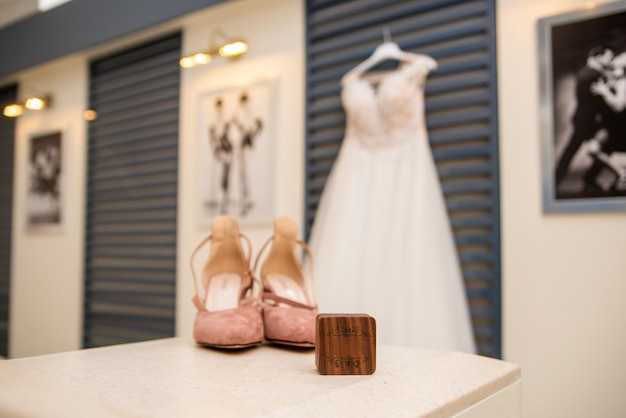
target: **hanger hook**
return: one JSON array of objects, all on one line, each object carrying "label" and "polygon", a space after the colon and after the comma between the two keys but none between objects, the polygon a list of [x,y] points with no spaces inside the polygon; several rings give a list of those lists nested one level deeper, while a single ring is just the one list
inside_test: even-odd
[{"label": "hanger hook", "polygon": [[392,41],[390,29],[388,26],[384,26],[386,27],[383,27],[383,36],[384,42],[390,42]]}]

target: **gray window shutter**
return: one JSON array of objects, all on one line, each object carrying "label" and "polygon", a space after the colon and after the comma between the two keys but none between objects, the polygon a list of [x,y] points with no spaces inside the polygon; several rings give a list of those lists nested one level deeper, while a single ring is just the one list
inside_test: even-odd
[{"label": "gray window shutter", "polygon": [[429,76],[426,88],[426,115],[429,138],[444,192],[462,266],[479,354],[501,357],[500,234],[496,85],[495,32],[495,0],[458,1],[448,0],[366,0],[360,1],[308,0],[306,7],[307,98],[306,109],[306,196],[305,208],[306,232],[308,236],[325,182],[339,150],[344,132],[345,118],[340,100],[340,79],[345,72],[366,58],[383,40],[384,28],[388,28],[392,38],[402,49],[427,54],[438,61],[438,69]]},{"label": "gray window shutter", "polygon": [[[0,115],[0,356],[7,357],[8,351],[9,308],[11,269],[12,210],[13,202],[15,119]],[[0,110],[6,105],[17,101],[17,84],[0,88]]]},{"label": "gray window shutter", "polygon": [[84,330],[83,346],[90,347],[174,336],[175,315],[176,240],[179,102],[181,35],[177,33],[94,61],[90,64],[90,107],[97,112],[98,118],[89,124],[88,178],[87,191],[85,285]]}]

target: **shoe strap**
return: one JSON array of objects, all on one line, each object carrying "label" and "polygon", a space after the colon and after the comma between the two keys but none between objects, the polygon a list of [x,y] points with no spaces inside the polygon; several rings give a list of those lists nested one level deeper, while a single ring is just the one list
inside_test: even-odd
[{"label": "shoe strap", "polygon": [[273,292],[269,291],[264,291],[262,295],[263,301],[269,301],[273,302],[272,306],[276,306],[280,304],[287,304],[294,307],[304,309],[313,310],[317,309],[317,305],[311,305],[300,303],[290,299],[279,296]]},{"label": "shoe strap", "polygon": [[[306,271],[307,277],[304,278],[304,282],[306,287],[305,290],[308,298],[313,298],[312,277],[312,253],[308,245],[304,242],[299,240],[294,241],[305,250],[307,258],[307,266]],[[288,304],[299,307],[311,309],[317,309],[317,304],[309,305],[302,304],[279,296],[271,292],[263,291],[263,299],[267,299]],[[270,243],[274,240],[274,236],[272,236],[263,244],[256,257],[252,271],[256,273],[258,264],[263,253]],[[265,286],[261,284],[263,289],[267,290]]]},{"label": "shoe strap", "polygon": [[[189,264],[190,266],[194,283],[195,294],[192,300],[195,306],[200,310],[206,310],[200,298],[199,285],[193,262],[195,257],[198,252],[205,244],[213,239],[212,234],[202,240],[196,247],[192,253]],[[255,278],[253,273],[249,268],[251,259],[252,249],[251,243],[247,236],[246,236],[239,232],[239,237],[246,241],[248,252],[246,258],[247,269],[244,273],[243,271],[244,283],[243,289],[247,289],[252,286],[253,282],[258,279]]]}]

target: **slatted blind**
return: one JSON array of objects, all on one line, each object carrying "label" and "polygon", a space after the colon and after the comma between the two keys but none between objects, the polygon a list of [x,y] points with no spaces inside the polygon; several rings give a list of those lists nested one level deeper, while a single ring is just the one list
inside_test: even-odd
[{"label": "slatted blind", "polygon": [[177,206],[178,129],[181,34],[177,33],[92,62],[90,66],[90,106],[99,116],[89,127],[85,283],[84,348],[174,336],[175,315],[176,230]]},{"label": "slatted blind", "polygon": [[307,0],[307,10],[306,197],[305,208],[306,232],[308,236],[326,180],[340,148],[345,126],[345,117],[340,100],[340,78],[350,69],[369,56],[383,40],[383,32],[387,27],[393,39],[404,50],[427,54],[438,61],[438,69],[429,75],[426,88],[426,115],[429,138],[443,188],[461,262],[471,311],[475,337],[480,355],[501,357],[500,261],[497,124],[495,61],[494,0],[455,1],[449,0],[361,0],[357,1]]},{"label": "slatted blind", "polygon": [[[15,134],[15,119],[7,118],[0,114],[0,356],[7,357],[8,351],[9,307],[11,268],[12,210],[13,200],[14,142]],[[17,98],[17,84],[0,88],[0,110],[6,105],[15,102]]]}]

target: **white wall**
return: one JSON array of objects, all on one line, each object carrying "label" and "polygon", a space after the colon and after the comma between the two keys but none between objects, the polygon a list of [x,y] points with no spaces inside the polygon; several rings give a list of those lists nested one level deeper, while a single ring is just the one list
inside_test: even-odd
[{"label": "white wall", "polygon": [[497,24],[502,232],[503,276],[503,325],[505,358],[522,366],[524,416],[531,417],[615,417],[626,414],[626,360],[626,306],[624,302],[626,293],[626,216],[622,213],[596,214],[543,214],[541,204],[539,91],[537,19],[580,9],[590,2],[586,0],[497,0]]},{"label": "white wall", "polygon": [[[274,199],[275,215],[288,215],[301,224],[303,216],[304,156],[304,17],[303,2],[288,0],[250,0],[221,6],[193,16],[186,24],[183,49],[184,53],[191,53],[206,48],[214,28],[220,28],[231,36],[240,37],[247,40],[250,46],[249,52],[239,60],[231,62],[218,58],[206,66],[186,70],[182,72],[180,135],[177,284],[177,311],[176,322],[178,335],[191,335],[195,309],[190,302],[194,291],[189,265],[189,257],[198,242],[210,233],[210,228],[199,226],[196,210],[197,200],[197,140],[199,121],[198,102],[201,94],[230,87],[241,86],[260,80],[273,79],[277,82],[275,118],[276,125],[272,128],[275,153],[274,157],[275,167],[273,178],[275,184]],[[263,243],[272,234],[272,224],[241,228],[242,232],[251,238],[255,255]]]},{"label": "white wall", "polygon": [[[10,318],[9,355],[13,358],[79,349],[82,344],[83,258],[87,126],[81,115],[87,107],[88,63],[90,57],[102,55],[173,29],[182,28],[185,53],[206,49],[214,29],[219,28],[229,35],[245,38],[250,45],[249,53],[234,62],[217,58],[208,66],[185,70],[181,72],[177,284],[177,335],[190,335],[195,311],[192,305],[193,286],[188,264],[188,258],[196,244],[211,231],[206,227],[199,227],[196,215],[196,150],[199,95],[213,90],[245,85],[254,81],[272,79],[276,82],[274,141],[275,214],[291,216],[300,223],[303,214],[304,152],[304,19],[302,2],[289,0],[246,0],[213,7],[156,28],[69,58],[65,58],[22,72],[14,77],[21,86],[31,86],[54,95],[54,105],[49,111],[26,113],[17,120]],[[62,231],[50,234],[27,234],[24,228],[25,190],[27,179],[27,141],[30,135],[63,129],[66,222]],[[273,232],[270,224],[241,228],[251,239],[256,250]]]},{"label": "white wall", "polygon": [[[9,342],[9,356],[18,357],[78,349],[81,345],[82,315],[83,240],[85,180],[86,124],[82,117],[87,105],[87,64],[84,58],[69,57],[37,68],[19,75],[20,90],[26,94],[33,88],[52,94],[54,102],[50,109],[38,112],[27,112],[17,119],[16,132],[13,220]],[[62,130],[62,193],[65,221],[61,231],[28,233],[25,228],[25,202],[27,186],[28,143],[31,136],[57,130]]]}]

